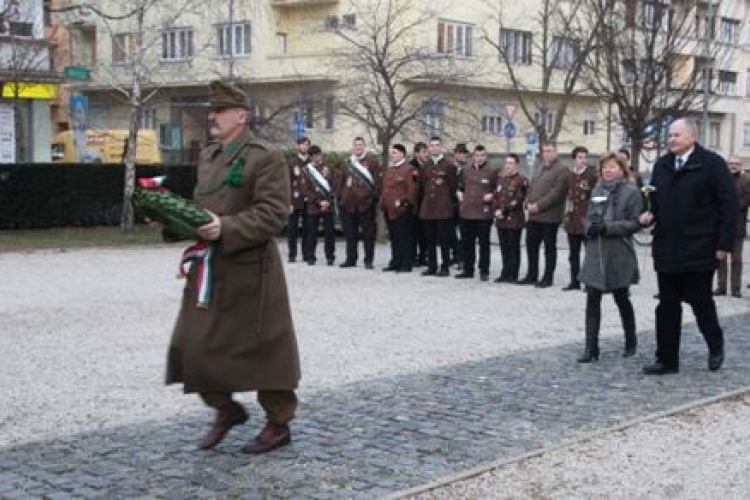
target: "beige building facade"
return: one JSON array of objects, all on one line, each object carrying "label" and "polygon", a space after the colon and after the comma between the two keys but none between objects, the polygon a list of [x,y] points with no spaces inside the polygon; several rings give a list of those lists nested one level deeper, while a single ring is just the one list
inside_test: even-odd
[{"label": "beige building facade", "polygon": [[[341,33],[366,40],[376,16],[374,0],[219,0],[212,2],[175,0],[156,3],[146,14],[141,36],[135,19],[107,20],[85,10],[68,12],[65,25],[72,29],[71,53],[81,55],[78,64],[90,64],[92,79],[87,82],[69,82],[69,90],[89,97],[90,126],[103,129],[126,128],[130,118],[134,72],[140,67],[143,101],[139,125],[157,130],[167,163],[194,162],[198,150],[206,143],[207,83],[215,78],[232,79],[252,95],[253,111],[264,132],[281,146],[292,147],[295,137],[305,134],[325,150],[348,150],[354,136],[362,135],[377,149],[378,130],[346,115],[340,105],[341,100],[355,98],[378,105],[377,90],[364,91],[347,83],[369,77],[363,72],[353,72],[352,46]],[[544,86],[539,52],[540,28],[537,2],[492,2],[484,0],[417,2],[377,2],[399,8],[398,27],[408,27],[392,48],[395,59],[418,49],[426,62],[436,55],[442,65],[452,59],[438,86],[419,79],[412,69],[396,75],[401,95],[408,88],[419,88],[407,101],[420,110],[394,139],[410,144],[435,134],[442,136],[448,147],[458,142],[485,145],[493,153],[536,151],[536,136],[530,116],[553,132],[555,120],[562,114],[562,128],[556,138],[563,154],[582,144],[596,154],[627,144],[627,135],[618,130],[616,117],[611,108],[579,84],[572,93],[564,90],[565,64],[551,72],[550,85]],[[722,92],[711,102],[711,123],[717,137],[709,145],[726,154],[734,152],[750,158],[750,34],[745,22],[747,1],[721,2],[717,19],[720,35],[740,21],[737,34],[729,33],[726,43],[731,53],[715,76],[722,78]],[[97,1],[102,12],[124,15],[139,2]],[[499,49],[508,50],[517,81],[515,86]],[[561,9],[573,2],[560,0]],[[651,2],[639,2],[640,9]]]}]

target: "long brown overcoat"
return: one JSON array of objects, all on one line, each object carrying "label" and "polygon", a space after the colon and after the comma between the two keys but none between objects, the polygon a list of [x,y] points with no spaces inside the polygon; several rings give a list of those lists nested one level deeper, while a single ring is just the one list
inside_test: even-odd
[{"label": "long brown overcoat", "polygon": [[[207,391],[238,392],[254,390],[291,390],[297,387],[300,376],[299,357],[282,262],[274,237],[281,233],[287,217],[289,202],[289,175],[281,154],[254,138],[248,132],[239,142],[239,148],[233,156],[225,160],[216,148],[205,151],[199,164],[195,198],[201,205],[219,215],[221,219],[221,239],[216,243],[212,266],[213,294],[207,308],[197,307],[196,271],[190,272],[184,289],[181,308],[174,330],[168,354],[166,383],[183,383],[185,393]],[[227,171],[242,157],[246,159],[242,171],[241,185],[236,186],[226,180]]]}]

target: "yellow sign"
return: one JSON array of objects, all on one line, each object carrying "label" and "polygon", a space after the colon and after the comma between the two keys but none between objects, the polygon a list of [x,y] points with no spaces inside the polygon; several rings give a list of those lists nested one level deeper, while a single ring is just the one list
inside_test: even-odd
[{"label": "yellow sign", "polygon": [[57,97],[59,85],[54,83],[33,83],[21,82],[17,83],[11,82],[6,82],[3,87],[2,92],[2,97],[6,98],[39,99],[51,100]]}]

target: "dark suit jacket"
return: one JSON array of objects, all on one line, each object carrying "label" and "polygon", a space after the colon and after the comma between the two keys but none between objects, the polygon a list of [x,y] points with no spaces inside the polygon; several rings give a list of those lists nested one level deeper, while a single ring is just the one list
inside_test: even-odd
[{"label": "dark suit jacket", "polygon": [[710,271],[716,267],[715,254],[717,250],[729,251],[733,249],[737,218],[739,211],[738,199],[734,183],[725,161],[721,156],[697,144],[680,171],[675,171],[675,155],[670,153],[660,158],[654,166],[650,184],[657,189],[650,195],[651,209],[655,216],[654,236],[652,249],[656,271],[667,273]]}]

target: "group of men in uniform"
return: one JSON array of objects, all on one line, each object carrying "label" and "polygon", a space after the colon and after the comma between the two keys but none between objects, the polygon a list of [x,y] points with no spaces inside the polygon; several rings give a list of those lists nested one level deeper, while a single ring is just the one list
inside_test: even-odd
[{"label": "group of men in uniform", "polygon": [[[567,233],[570,251],[570,281],[564,290],[581,289],[578,277],[585,226],[585,217],[591,191],[597,181],[596,169],[588,165],[588,151],[582,146],[572,151],[573,166],[567,167],[559,159],[555,143],[543,144],[541,163],[530,181],[519,170],[520,158],[514,154],[507,154],[502,169],[489,164],[487,148],[478,144],[470,153],[465,144],[458,144],[450,156],[446,154],[441,138],[434,136],[427,141],[414,144],[411,159],[407,159],[407,150],[401,143],[390,147],[388,165],[384,167],[375,156],[367,152],[363,137],[354,138],[351,155],[335,170],[322,162],[322,151],[305,137],[297,140],[297,153],[289,162],[291,204],[287,229],[289,262],[296,262],[301,224],[303,261],[314,266],[320,219],[324,221],[326,263],[333,266],[335,259],[335,213],[338,208],[346,243],[346,256],[340,268],[356,267],[359,258],[358,241],[363,240],[365,269],[373,269],[377,212],[382,210],[391,243],[392,255],[384,271],[406,273],[419,266],[425,266],[422,276],[449,276],[451,265],[457,265],[459,280],[478,276],[481,281],[489,281],[492,226],[496,228],[502,256],[502,270],[494,282],[551,287],[556,263],[556,238],[561,223]],[[519,280],[521,235],[525,226],[528,267],[525,277]],[[542,244],[546,247],[544,274],[539,274],[539,251]]]}]

